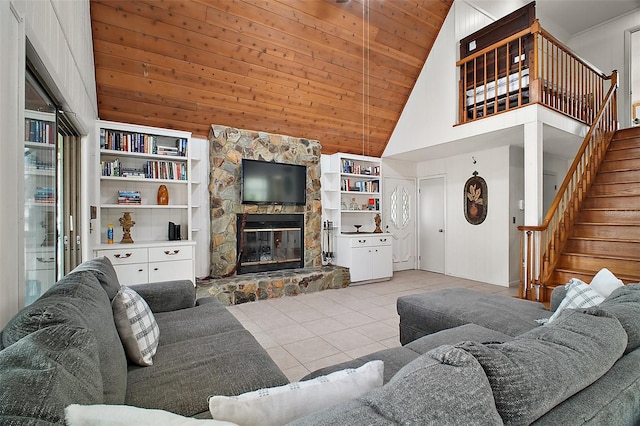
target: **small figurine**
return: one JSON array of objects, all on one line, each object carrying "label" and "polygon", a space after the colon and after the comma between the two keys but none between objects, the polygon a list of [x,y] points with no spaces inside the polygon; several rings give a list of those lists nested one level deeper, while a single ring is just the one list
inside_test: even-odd
[{"label": "small figurine", "polygon": [[130,235],[131,228],[135,225],[135,221],[132,220],[130,212],[124,212],[122,217],[119,220],[120,223],[123,229],[123,237],[120,243],[132,243],[134,242]]},{"label": "small figurine", "polygon": [[374,223],[375,221],[376,226],[375,230],[372,232],[377,233],[381,233],[383,232],[380,227],[381,221],[381,217],[379,213],[377,213],[374,218]]}]

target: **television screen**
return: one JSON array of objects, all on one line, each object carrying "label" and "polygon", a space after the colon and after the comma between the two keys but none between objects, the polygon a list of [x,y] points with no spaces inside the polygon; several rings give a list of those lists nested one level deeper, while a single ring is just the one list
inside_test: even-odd
[{"label": "television screen", "polygon": [[242,159],[242,183],[241,188],[242,204],[273,204],[306,205],[306,166],[269,162],[256,160]]}]

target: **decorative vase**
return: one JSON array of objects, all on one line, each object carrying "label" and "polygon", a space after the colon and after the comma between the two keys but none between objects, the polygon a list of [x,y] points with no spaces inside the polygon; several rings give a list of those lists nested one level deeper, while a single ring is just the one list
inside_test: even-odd
[{"label": "decorative vase", "polygon": [[130,212],[123,212],[123,217],[120,218],[119,221],[123,229],[123,237],[120,243],[132,243],[134,242],[131,236],[131,228],[135,225],[135,221],[133,221]]},{"label": "decorative vase", "polygon": [[163,184],[159,186],[157,196],[157,204],[160,205],[168,205],[169,203],[169,194],[166,185]]}]

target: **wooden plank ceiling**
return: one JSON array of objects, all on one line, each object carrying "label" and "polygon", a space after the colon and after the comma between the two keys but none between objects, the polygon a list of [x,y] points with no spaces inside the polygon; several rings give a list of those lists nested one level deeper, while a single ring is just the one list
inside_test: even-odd
[{"label": "wooden plank ceiling", "polygon": [[211,123],[319,140],[323,146],[323,153],[345,152],[377,156],[382,154],[453,0],[353,0],[343,3],[333,0],[153,0],[138,1],[91,1],[91,10],[99,115],[103,119],[191,131],[196,136],[207,137]]}]

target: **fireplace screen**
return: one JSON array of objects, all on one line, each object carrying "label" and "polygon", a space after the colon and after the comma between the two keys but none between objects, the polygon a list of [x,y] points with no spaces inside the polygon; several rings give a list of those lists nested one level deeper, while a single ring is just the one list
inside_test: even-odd
[{"label": "fireplace screen", "polygon": [[248,215],[242,227],[242,215],[239,215],[238,237],[240,257],[239,274],[253,272],[271,271],[282,269],[299,268],[303,266],[303,215],[272,215]]}]

